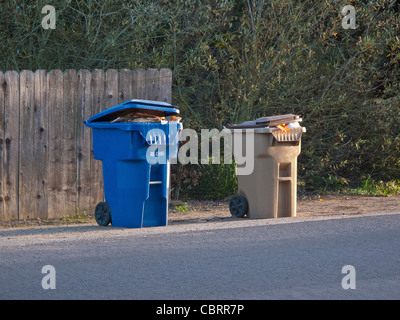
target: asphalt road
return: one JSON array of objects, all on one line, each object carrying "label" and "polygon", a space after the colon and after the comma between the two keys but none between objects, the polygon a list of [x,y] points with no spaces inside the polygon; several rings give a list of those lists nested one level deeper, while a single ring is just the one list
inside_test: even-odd
[{"label": "asphalt road", "polygon": [[[91,225],[80,225],[64,227],[47,227],[28,229],[0,229],[0,299],[400,299],[400,214],[363,216],[329,219],[288,218],[273,220],[243,220],[237,221],[174,225],[166,227],[135,229],[124,229]],[[54,282],[56,289],[43,289],[41,280],[51,274],[41,274],[44,265],[54,266],[55,276],[46,283]],[[341,273],[344,265],[354,266],[354,277],[350,280],[356,289],[342,289],[342,279],[351,274]]]}]

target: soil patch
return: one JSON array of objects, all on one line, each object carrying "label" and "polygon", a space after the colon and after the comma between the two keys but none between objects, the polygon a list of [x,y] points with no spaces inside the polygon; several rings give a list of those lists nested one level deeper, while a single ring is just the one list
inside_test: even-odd
[{"label": "soil patch", "polygon": [[[310,197],[302,199],[298,199],[297,204],[297,216],[302,217],[340,215],[353,215],[368,214],[400,211],[400,195],[389,196],[385,197],[373,197],[342,195],[326,195]],[[171,209],[169,213],[169,221],[173,223],[192,222],[204,222],[225,219],[238,219],[232,217],[229,211],[229,202],[226,200],[222,201],[172,201],[171,205]]]},{"label": "soil patch", "polygon": [[[298,199],[297,204],[297,216],[300,217],[349,215],[376,214],[381,213],[400,212],[400,195],[396,195],[384,197],[375,197],[340,195],[322,195]],[[168,217],[169,224],[194,223],[203,223],[213,221],[244,219],[240,218],[232,217],[229,210],[229,200],[211,201],[187,200],[189,201],[171,201]],[[93,216],[89,214],[85,218],[73,219],[37,219],[4,221],[0,221],[0,228],[29,227],[48,225],[70,225],[82,223],[92,223],[97,225]]]}]

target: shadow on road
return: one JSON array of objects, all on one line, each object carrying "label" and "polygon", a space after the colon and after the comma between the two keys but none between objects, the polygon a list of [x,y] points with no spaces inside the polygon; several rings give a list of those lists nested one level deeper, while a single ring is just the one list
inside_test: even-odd
[{"label": "shadow on road", "polygon": [[2,230],[0,230],[0,238],[4,237],[17,236],[39,235],[44,234],[53,234],[69,232],[87,232],[103,230],[120,229],[118,228],[114,228],[110,226],[106,227],[102,227],[94,224],[92,225],[76,225],[60,226],[38,227],[22,229],[21,228]]}]

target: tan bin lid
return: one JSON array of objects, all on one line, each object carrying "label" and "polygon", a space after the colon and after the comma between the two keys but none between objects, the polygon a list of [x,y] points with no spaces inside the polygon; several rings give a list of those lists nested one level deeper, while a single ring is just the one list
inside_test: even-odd
[{"label": "tan bin lid", "polygon": [[299,115],[289,114],[279,115],[259,118],[255,120],[251,121],[246,121],[240,124],[230,124],[226,125],[226,128],[231,129],[256,129],[255,133],[256,132],[261,133],[271,133],[277,141],[282,142],[288,142],[299,141],[305,129],[304,127],[298,127],[292,128],[287,132],[281,132],[283,131],[276,126],[285,124],[285,125],[296,122],[301,122],[302,120]]}]

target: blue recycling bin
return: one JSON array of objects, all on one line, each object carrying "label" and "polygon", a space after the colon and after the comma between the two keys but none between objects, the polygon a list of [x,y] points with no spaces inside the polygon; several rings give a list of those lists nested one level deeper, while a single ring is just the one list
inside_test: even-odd
[{"label": "blue recycling bin", "polygon": [[116,119],[137,112],[158,116],[167,117],[179,114],[179,109],[175,106],[162,102],[134,99],[102,111],[85,121],[86,126],[92,128],[94,158],[102,161],[105,202],[101,202],[96,206],[95,213],[96,220],[99,225],[107,225],[111,222],[113,226],[119,227],[136,228],[167,225],[168,217],[168,204],[170,165],[170,160],[177,157],[178,144],[182,125],[179,121],[137,122],[112,122]]}]

